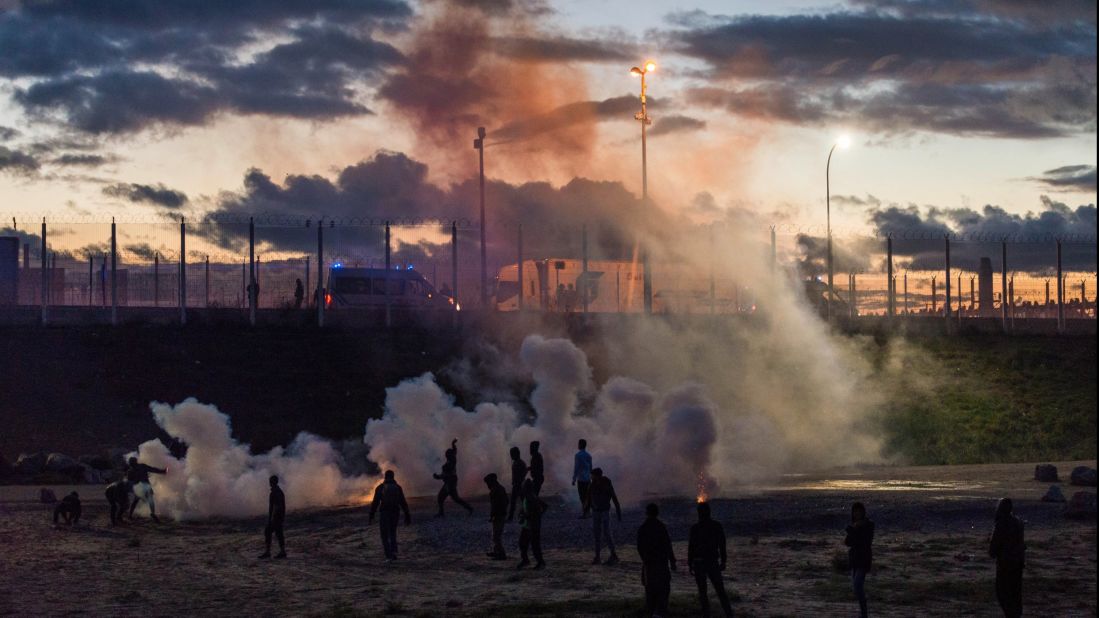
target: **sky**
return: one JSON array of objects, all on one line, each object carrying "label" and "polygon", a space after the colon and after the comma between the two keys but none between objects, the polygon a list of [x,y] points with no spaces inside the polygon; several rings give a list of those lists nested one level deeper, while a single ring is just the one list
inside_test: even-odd
[{"label": "sky", "polygon": [[[834,227],[876,233],[903,228],[1096,234],[1096,5],[1088,1],[889,0],[660,3],[618,0],[304,0],[174,1],[0,0],[0,212],[89,218],[271,214],[289,216],[474,218],[476,210],[476,127],[486,126],[490,213],[501,224],[543,225],[589,223],[624,229],[636,224],[641,186],[638,80],[628,69],[651,59],[658,67],[649,77],[649,188],[657,211],[643,226],[731,221],[818,227],[824,223],[826,158],[839,135],[851,135],[853,147],[834,153],[830,173]],[[235,239],[213,234],[209,240],[230,247]]]}]

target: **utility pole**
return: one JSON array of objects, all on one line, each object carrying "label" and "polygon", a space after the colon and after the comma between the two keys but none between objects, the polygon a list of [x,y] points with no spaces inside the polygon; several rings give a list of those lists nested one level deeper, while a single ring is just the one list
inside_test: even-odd
[{"label": "utility pole", "polygon": [[487,309],[489,305],[488,292],[487,259],[486,234],[484,157],[484,142],[486,135],[485,127],[478,127],[477,132],[478,137],[474,141],[474,148],[479,152],[479,181],[480,203],[480,239],[481,271],[480,275],[482,308]]}]

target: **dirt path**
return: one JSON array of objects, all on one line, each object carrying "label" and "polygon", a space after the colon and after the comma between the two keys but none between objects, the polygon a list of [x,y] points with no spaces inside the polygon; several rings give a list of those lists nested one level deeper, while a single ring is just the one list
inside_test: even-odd
[{"label": "dirt path", "polygon": [[[86,507],[85,521],[75,529],[51,527],[48,507],[36,503],[37,487],[3,487],[0,496],[0,615],[224,616],[293,615],[531,616],[640,615],[642,592],[633,536],[642,517],[638,504],[630,505],[615,533],[623,562],[615,567],[591,566],[589,522],[578,520],[570,502],[558,499],[547,516],[544,532],[548,570],[515,572],[515,561],[493,562],[484,557],[488,536],[484,501],[473,502],[478,514],[434,519],[430,499],[413,500],[414,526],[399,529],[402,559],[393,565],[383,564],[376,527],[366,528],[366,512],[358,507],[292,513],[287,524],[289,560],[261,561],[263,521],[255,520],[154,524],[146,520],[111,529],[99,488],[80,488]],[[1058,506],[1037,501],[1046,486],[1030,480],[1033,465],[1012,465],[834,470],[822,475],[790,476],[768,487],[749,488],[713,502],[715,514],[729,532],[731,558],[726,581],[740,616],[851,616],[854,608],[846,576],[833,568],[833,557],[842,554],[842,530],[850,500],[864,500],[877,524],[876,569],[867,582],[872,610],[889,616],[996,616],[992,568],[985,545],[996,497],[1011,494],[1028,526],[1029,565],[1026,575],[1026,600],[1032,615],[1096,616],[1096,521],[1065,521]],[[691,500],[660,499],[678,557],[685,558],[687,529],[694,516]],[[673,579],[673,609],[682,617],[696,614],[693,580],[682,570]],[[505,540],[514,558],[517,526],[509,526]],[[1061,463],[1064,477],[1073,464]]]}]

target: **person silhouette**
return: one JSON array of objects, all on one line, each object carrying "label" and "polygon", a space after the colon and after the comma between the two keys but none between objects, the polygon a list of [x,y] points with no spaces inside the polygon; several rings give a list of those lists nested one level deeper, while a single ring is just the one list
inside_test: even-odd
[{"label": "person silhouette", "polygon": [[868,615],[867,600],[864,587],[866,577],[872,566],[872,546],[874,534],[874,523],[867,517],[866,508],[861,502],[854,502],[851,508],[851,524],[846,527],[845,545],[849,547],[849,560],[851,571],[852,585],[860,610],[860,616],[864,618]]},{"label": "person silhouette", "polygon": [[269,477],[270,488],[268,521],[264,533],[266,551],[258,557],[262,559],[271,557],[271,550],[272,536],[276,536],[279,546],[279,553],[275,555],[276,559],[286,559],[284,531],[284,523],[286,510],[285,497],[284,493],[279,486],[279,478],[276,474]]},{"label": "person silhouette", "polygon": [[121,523],[129,505],[130,486],[125,480],[120,480],[108,485],[105,490],[105,496],[108,502],[110,511],[110,525],[115,525]]},{"label": "person silhouette", "polygon": [[601,564],[600,555],[604,536],[610,553],[604,565],[612,566],[618,563],[619,559],[616,554],[614,542],[610,524],[610,509],[612,502],[616,511],[617,521],[621,522],[621,507],[612,483],[610,479],[604,475],[601,468],[596,468],[591,471],[592,481],[588,493],[588,505],[593,515],[593,530],[595,555],[592,564]]},{"label": "person silhouette", "polygon": [[516,568],[521,569],[531,564],[528,558],[528,549],[532,551],[536,563],[534,569],[539,570],[545,568],[541,543],[541,529],[542,517],[548,506],[538,495],[534,489],[534,482],[530,479],[526,479],[520,489],[522,496],[522,505],[520,513],[520,521],[521,529],[519,539],[519,545],[521,556],[521,561]]},{"label": "person silhouette", "polygon": [[511,491],[509,508],[507,516],[507,522],[513,521],[517,503],[518,503],[522,496],[522,489],[527,472],[527,465],[521,458],[520,448],[512,446],[509,452],[511,460]]},{"label": "person silhouette", "polygon": [[529,446],[530,458],[529,471],[532,482],[532,490],[535,495],[539,495],[545,479],[544,468],[544,462],[542,454],[540,452],[540,441],[532,441]]},{"label": "person silhouette", "polygon": [[486,554],[495,560],[506,560],[506,554],[502,541],[502,535],[508,507],[508,495],[503,485],[499,483],[496,473],[490,473],[484,477],[484,481],[489,490],[490,510],[490,521],[492,528],[492,541],[493,549]]},{"label": "person silhouette", "polygon": [[369,523],[372,523],[376,512],[380,511],[380,531],[384,554],[387,562],[397,561],[397,529],[400,513],[404,512],[406,526],[411,525],[411,519],[408,505],[402,487],[396,482],[393,470],[387,470],[384,475],[384,481],[376,488],[370,510]]},{"label": "person silhouette", "polygon": [[587,441],[581,438],[578,442],[578,450],[574,457],[574,471],[572,480],[572,484],[577,487],[578,494],[582,508],[581,518],[587,518],[589,511],[588,493],[590,488],[592,477],[592,456],[586,451]]},{"label": "person silhouette", "polygon": [[74,526],[78,523],[82,512],[81,504],[78,492],[74,491],[63,497],[53,511],[53,522],[55,525],[59,523],[59,517],[63,520],[66,525]]},{"label": "person silhouette", "polygon": [[148,504],[151,518],[154,522],[159,522],[155,509],[155,502],[153,490],[151,486],[149,474],[167,474],[167,468],[163,469],[156,468],[139,462],[136,457],[129,457],[125,477],[134,495],[129,514],[131,521],[139,501],[144,501]]},{"label": "person silhouette", "polygon": [[989,542],[989,556],[996,559],[996,579],[995,583],[997,600],[1006,618],[1016,618],[1022,615],[1023,610],[1022,593],[1022,582],[1025,560],[1024,523],[1013,514],[1013,504],[1011,498],[1002,498],[997,505],[994,529]]},{"label": "person silhouette", "polygon": [[652,616],[667,616],[670,594],[671,572],[678,569],[667,527],[659,518],[659,508],[657,504],[651,503],[646,506],[646,519],[638,529],[637,538],[637,549],[642,562],[642,580],[645,590],[647,611]]},{"label": "person silhouette", "polygon": [[437,496],[438,512],[436,517],[444,517],[444,502],[448,496],[457,504],[466,509],[468,513],[472,514],[473,508],[459,496],[457,486],[458,482],[457,465],[457,437],[451,442],[451,448],[445,451],[445,460],[440,474],[433,474],[434,478],[442,481],[443,485]]},{"label": "person silhouette", "polygon": [[722,573],[726,568],[727,558],[726,538],[721,524],[712,519],[710,504],[703,502],[697,505],[698,521],[690,527],[687,559],[690,573],[695,577],[698,590],[701,616],[706,617],[710,616],[707,579],[711,582],[718,597],[725,616],[732,616],[733,612],[723,584]]}]

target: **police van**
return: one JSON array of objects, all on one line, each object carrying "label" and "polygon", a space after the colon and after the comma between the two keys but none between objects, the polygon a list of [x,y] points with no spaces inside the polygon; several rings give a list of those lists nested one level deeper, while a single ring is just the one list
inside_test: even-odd
[{"label": "police van", "polygon": [[330,267],[325,297],[326,309],[382,308],[389,304],[392,308],[435,310],[454,310],[458,308],[454,300],[450,295],[438,292],[421,274],[412,268],[388,270],[381,268],[350,268],[337,264]]}]

